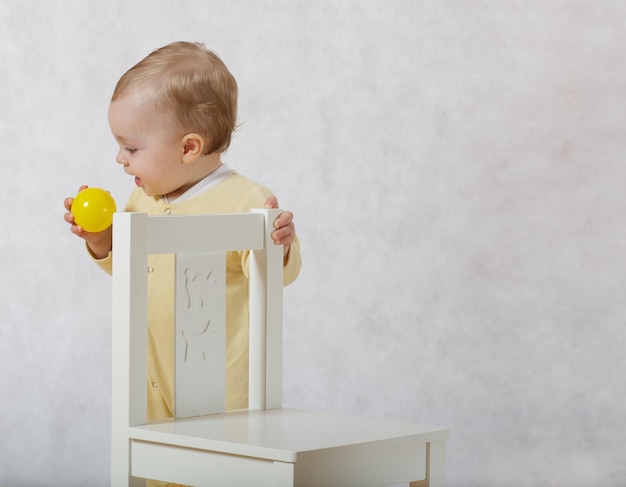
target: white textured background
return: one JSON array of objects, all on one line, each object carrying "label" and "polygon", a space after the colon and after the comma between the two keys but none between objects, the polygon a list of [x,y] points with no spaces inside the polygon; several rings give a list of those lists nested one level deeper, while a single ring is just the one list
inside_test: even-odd
[{"label": "white textured background", "polygon": [[122,206],[133,184],[114,162],[115,147],[106,122],[108,100],[119,75],[151,50],[174,40],[199,40],[218,51],[240,83],[240,129],[226,158],[231,166],[273,188],[282,206],[294,211],[306,261],[300,279],[286,291],[286,405],[448,425],[451,429],[447,472],[450,486],[625,486],[626,318],[626,195],[626,4],[621,0],[352,0],[338,1],[270,0],[233,1],[151,0],[2,0],[0,7],[0,193],[3,197],[0,240],[0,486],[107,486],[109,478],[110,338],[110,279],[93,266],[64,223],[62,201],[83,183],[109,188]]}]

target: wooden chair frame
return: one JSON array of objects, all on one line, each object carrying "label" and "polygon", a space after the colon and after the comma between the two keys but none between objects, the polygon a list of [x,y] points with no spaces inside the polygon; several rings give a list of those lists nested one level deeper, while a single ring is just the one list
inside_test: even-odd
[{"label": "wooden chair frame", "polygon": [[[445,444],[449,433],[446,428],[401,422],[295,410],[282,407],[282,248],[273,244],[271,237],[273,221],[280,211],[275,210],[253,210],[248,214],[171,216],[155,217],[140,213],[117,213],[114,218],[113,317],[112,342],[112,452],[111,487],[140,486],[145,478],[200,487],[239,487],[246,486],[303,487],[382,486],[409,482],[412,487],[442,487],[445,479]],[[202,252],[250,249],[250,372],[249,409],[237,411],[208,411],[189,417],[149,423],[146,418],[147,336],[147,258],[152,254],[198,255]]]}]

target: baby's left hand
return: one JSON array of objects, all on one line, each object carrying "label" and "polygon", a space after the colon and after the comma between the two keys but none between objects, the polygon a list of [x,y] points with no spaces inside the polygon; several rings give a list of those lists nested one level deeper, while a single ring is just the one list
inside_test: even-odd
[{"label": "baby's left hand", "polygon": [[[273,223],[275,229],[272,233],[272,238],[275,244],[279,245],[283,245],[284,257],[288,254],[290,246],[294,241],[296,236],[295,227],[293,220],[293,213],[289,211],[282,211]],[[279,207],[277,198],[274,196],[269,196],[265,202],[265,208],[277,208]]]}]

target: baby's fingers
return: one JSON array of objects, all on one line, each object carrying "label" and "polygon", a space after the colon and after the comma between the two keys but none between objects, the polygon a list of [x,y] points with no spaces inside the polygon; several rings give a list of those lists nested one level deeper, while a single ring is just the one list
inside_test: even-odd
[{"label": "baby's fingers", "polygon": [[73,198],[71,197],[66,197],[64,201],[64,206],[65,208],[68,212],[71,211],[71,207],[73,202]]},{"label": "baby's fingers", "polygon": [[72,213],[68,211],[64,215],[64,219],[67,223],[72,224],[74,224],[74,217]]},{"label": "baby's fingers", "polygon": [[294,242],[295,236],[295,228],[293,224],[292,224],[276,229],[272,234],[272,239],[275,244],[284,245],[289,245]]},{"label": "baby's fingers", "polygon": [[[73,202],[74,198],[72,197],[66,197],[64,201],[64,205],[66,209],[66,210],[71,211],[71,206]],[[79,192],[89,187],[87,186],[89,185],[81,185],[78,190],[78,192]]]},{"label": "baby's fingers", "polygon": [[294,216],[292,212],[288,211],[282,211],[278,216],[273,223],[274,228],[278,229],[292,225],[293,218]]},{"label": "baby's fingers", "polygon": [[278,208],[278,201],[276,197],[272,195],[268,197],[267,198],[265,202],[265,208]]}]

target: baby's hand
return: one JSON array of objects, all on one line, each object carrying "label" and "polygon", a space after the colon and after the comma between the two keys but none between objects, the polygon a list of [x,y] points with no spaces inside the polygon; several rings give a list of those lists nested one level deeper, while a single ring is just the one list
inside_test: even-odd
[{"label": "baby's hand", "polygon": [[[64,201],[64,205],[66,212],[64,215],[64,219],[70,226],[70,231],[74,234],[85,240],[94,257],[100,259],[106,257],[111,250],[112,246],[112,227],[110,227],[101,232],[88,232],[75,223],[74,216],[71,212],[71,208],[74,198],[72,197],[67,197]],[[79,192],[88,187],[87,185],[83,185],[79,188]]]},{"label": "baby's hand", "polygon": [[[71,225],[70,229],[72,233],[73,233],[85,239],[84,232],[80,226],[78,226],[75,222],[73,214],[71,213],[71,209],[74,198],[72,197],[67,197],[64,201],[64,205],[66,212],[64,215],[64,220]],[[78,192],[82,191],[88,187],[87,185],[83,185],[79,188]]]},{"label": "baby's hand", "polygon": [[[294,241],[296,236],[295,227],[293,220],[293,213],[289,211],[282,211],[274,221],[273,225],[275,229],[272,233],[272,238],[275,244],[283,246],[285,256],[288,254],[290,246]],[[274,196],[269,196],[265,202],[265,208],[277,208],[279,207],[277,198]]]}]

